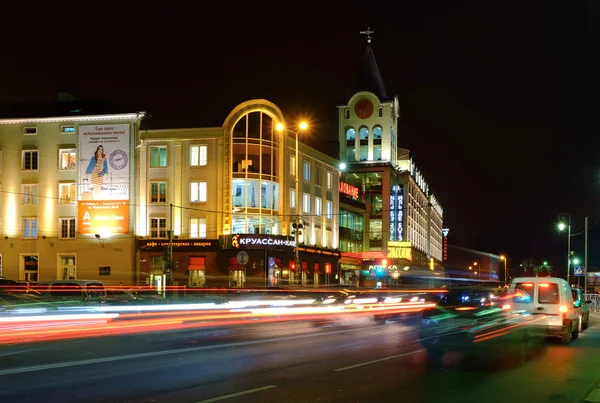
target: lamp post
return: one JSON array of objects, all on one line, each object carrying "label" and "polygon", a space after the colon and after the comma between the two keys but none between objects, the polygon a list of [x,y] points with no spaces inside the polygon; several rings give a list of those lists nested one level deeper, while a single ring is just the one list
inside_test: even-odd
[{"label": "lamp post", "polygon": [[508,278],[507,265],[507,258],[505,255],[501,255],[500,258],[500,260],[503,260],[504,262],[505,286],[508,282]]},{"label": "lamp post", "polygon": [[295,205],[296,213],[295,218],[294,233],[295,245],[294,250],[295,268],[300,278],[301,272],[298,244],[299,246],[299,240],[298,236],[300,232],[299,215],[300,217],[299,206],[299,146],[298,141],[299,135],[299,131],[306,130],[309,124],[303,121],[299,125],[299,130],[295,131],[288,129],[281,123],[276,123],[276,128],[280,133],[285,130],[294,134],[295,136]]},{"label": "lamp post", "polygon": [[[571,249],[570,245],[571,231],[571,216],[567,213],[563,213],[559,215],[558,230],[563,231],[566,227],[567,231],[567,236],[568,240],[567,245],[567,281],[570,285],[570,259]],[[565,219],[567,221],[565,224]]]}]

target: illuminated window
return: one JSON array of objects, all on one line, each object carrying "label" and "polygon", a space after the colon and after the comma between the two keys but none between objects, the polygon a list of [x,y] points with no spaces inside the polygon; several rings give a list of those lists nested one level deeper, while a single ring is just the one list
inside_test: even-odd
[{"label": "illuminated window", "polygon": [[346,141],[351,144],[354,145],[356,137],[356,130],[353,128],[348,128],[346,132]]},{"label": "illuminated window", "polygon": [[359,129],[360,140],[368,140],[369,132],[369,130],[365,127],[363,127]]},{"label": "illuminated window", "polygon": [[196,167],[201,166],[207,166],[207,145],[194,145],[190,147],[190,166]]},{"label": "illuminated window", "polygon": [[332,189],[332,173],[328,171],[327,171],[326,175],[327,185],[327,189]]},{"label": "illuminated window", "polygon": [[305,181],[310,181],[310,162],[308,161],[304,161],[303,167],[304,165],[304,172],[303,176]]},{"label": "illuminated window", "polygon": [[37,170],[38,170],[38,150],[28,150],[26,151],[22,151],[22,170],[26,171]]},{"label": "illuminated window", "polygon": [[379,126],[375,126],[373,130],[373,139],[382,139],[382,128]]},{"label": "illuminated window", "polygon": [[207,229],[206,218],[191,218],[190,221],[190,238],[206,238],[206,233]]},{"label": "illuminated window", "polygon": [[296,160],[295,156],[290,156],[290,175],[295,176],[296,176]]},{"label": "illuminated window", "polygon": [[34,205],[38,204],[38,200],[37,196],[38,194],[37,189],[38,185],[36,184],[26,184],[22,185],[22,204],[29,204]]},{"label": "illuminated window", "polygon": [[304,193],[303,196],[303,212],[306,213],[310,213],[310,195],[306,193]]},{"label": "illuminated window", "polygon": [[166,218],[150,218],[150,238],[167,238],[167,223]]},{"label": "illuminated window", "polygon": [[32,239],[34,239],[38,237],[38,227],[37,218],[23,218],[22,221],[23,238]]},{"label": "illuminated window", "polygon": [[59,183],[59,204],[68,204],[76,202],[76,183]]},{"label": "illuminated window", "polygon": [[294,189],[290,189],[290,208],[295,209],[296,207],[296,192]]},{"label": "illuminated window", "polygon": [[151,157],[150,166],[151,168],[162,167],[167,167],[167,146],[151,146],[150,149],[150,159]]},{"label": "illuminated window", "polygon": [[75,131],[75,127],[73,126],[63,126],[65,125],[61,126],[61,133],[63,134],[74,133]]},{"label": "illuminated window", "polygon": [[74,170],[76,166],[76,149],[61,149],[59,152],[59,170]]},{"label": "illuminated window", "polygon": [[75,233],[76,229],[75,224],[75,218],[59,218],[60,232],[60,238],[63,239],[74,239],[75,237]]},{"label": "illuminated window", "polygon": [[207,182],[203,181],[198,182],[190,182],[190,202],[207,202]]},{"label": "illuminated window", "polygon": [[151,182],[151,192],[150,203],[166,203],[167,199],[167,194],[166,196],[167,188],[167,182]]},{"label": "illuminated window", "polygon": [[333,213],[332,202],[330,201],[326,201],[326,218],[329,219],[333,219]]},{"label": "illuminated window", "polygon": [[322,199],[320,198],[315,198],[315,215],[317,216],[321,216],[322,214]]}]

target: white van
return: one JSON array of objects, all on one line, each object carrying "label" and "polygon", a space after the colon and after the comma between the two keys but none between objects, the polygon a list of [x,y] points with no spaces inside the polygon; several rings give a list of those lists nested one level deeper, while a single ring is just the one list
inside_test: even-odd
[{"label": "white van", "polygon": [[567,344],[579,336],[579,317],[577,309],[574,304],[570,285],[564,279],[553,277],[518,277],[512,280],[509,291],[511,297],[510,308],[519,311],[526,311],[534,315],[545,315],[547,320],[547,336],[554,337],[560,337],[563,344]]},{"label": "white van", "polygon": [[107,296],[105,287],[102,281],[98,280],[54,280],[52,281],[46,281],[38,283],[34,289],[43,295],[56,300],[61,301],[91,304],[104,303]]}]

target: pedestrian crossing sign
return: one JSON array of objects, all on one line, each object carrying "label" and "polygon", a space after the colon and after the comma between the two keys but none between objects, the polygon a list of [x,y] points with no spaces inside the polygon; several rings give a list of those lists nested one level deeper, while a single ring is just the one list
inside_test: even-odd
[{"label": "pedestrian crossing sign", "polygon": [[584,274],[584,266],[575,266],[574,269],[574,275],[577,276],[583,276]]}]

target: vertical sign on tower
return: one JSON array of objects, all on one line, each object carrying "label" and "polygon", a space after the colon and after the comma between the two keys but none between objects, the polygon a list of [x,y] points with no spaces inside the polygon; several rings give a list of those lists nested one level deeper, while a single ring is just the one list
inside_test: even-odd
[{"label": "vertical sign on tower", "polygon": [[443,261],[446,261],[448,257],[448,237],[449,229],[445,228],[447,229],[442,229],[443,241]]}]

